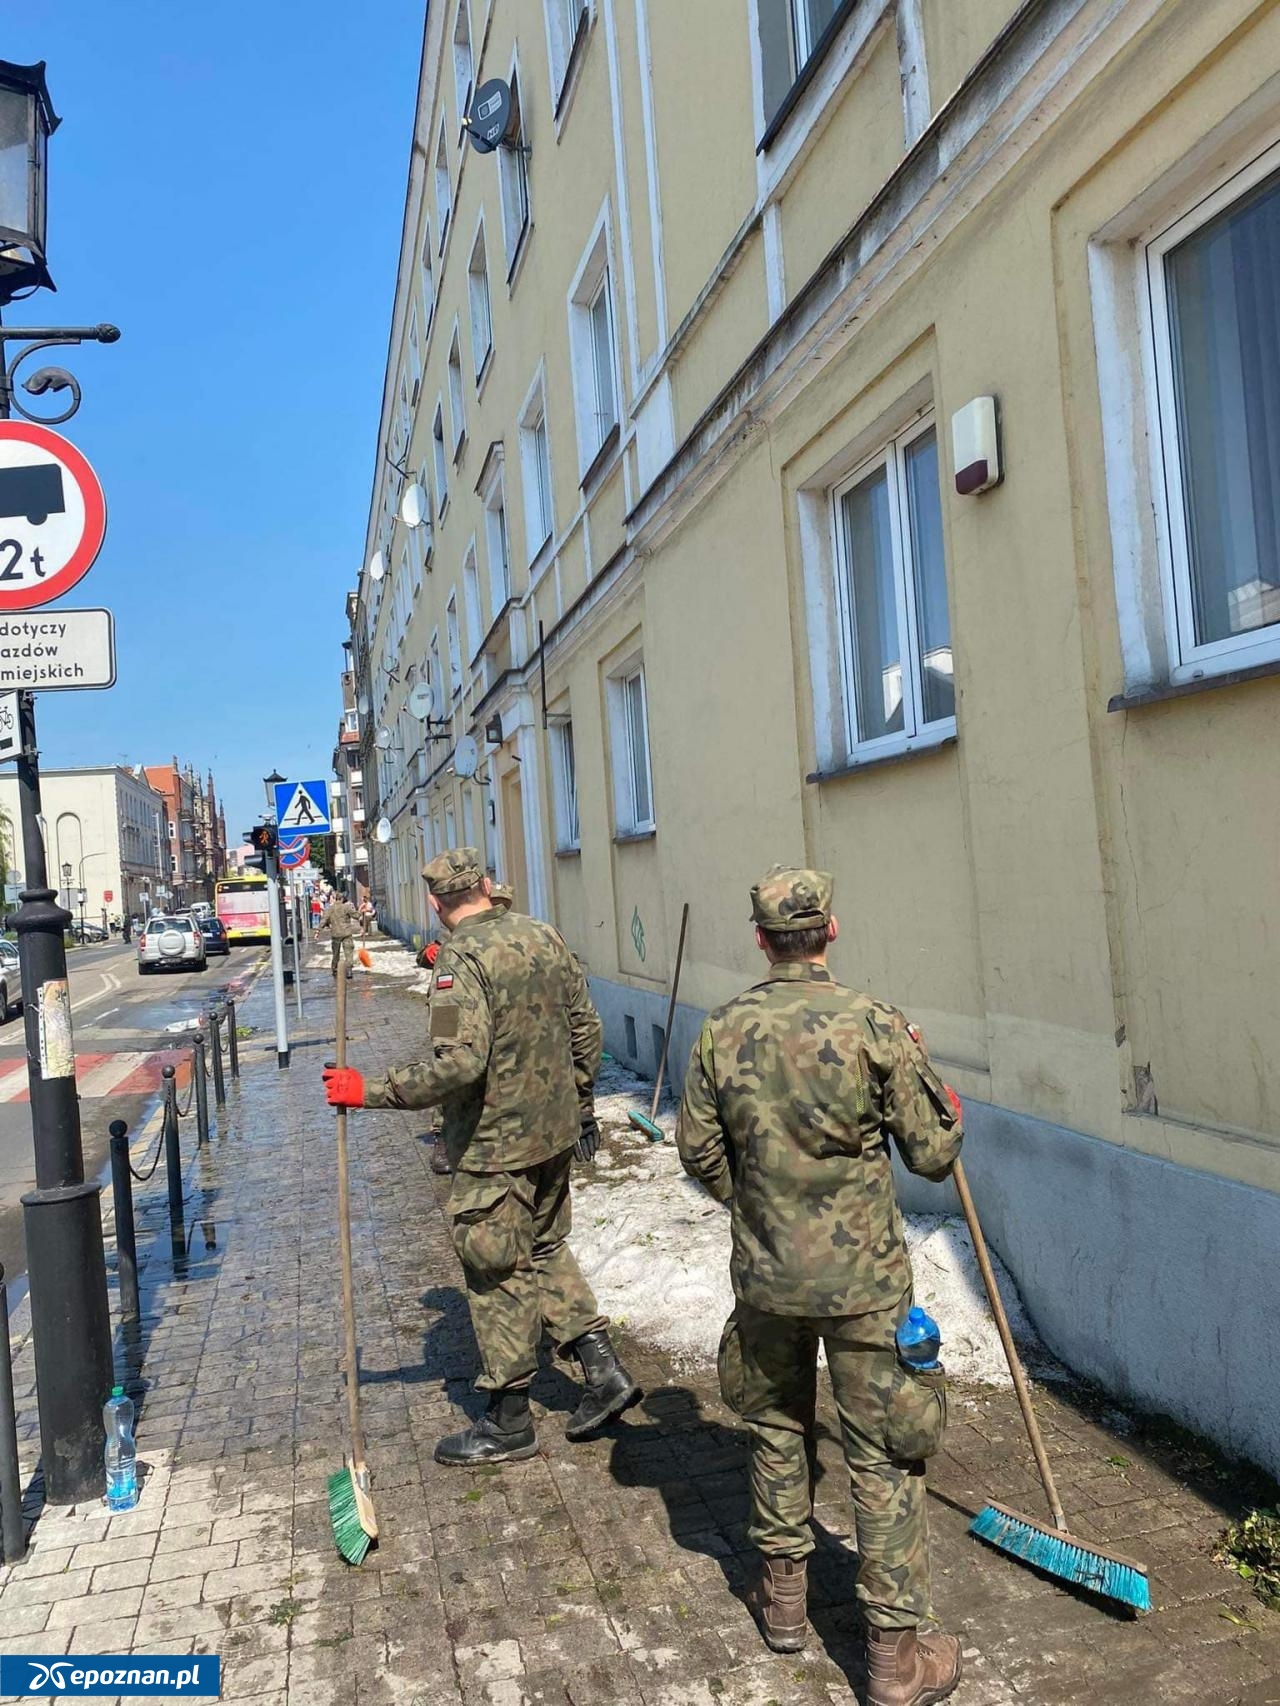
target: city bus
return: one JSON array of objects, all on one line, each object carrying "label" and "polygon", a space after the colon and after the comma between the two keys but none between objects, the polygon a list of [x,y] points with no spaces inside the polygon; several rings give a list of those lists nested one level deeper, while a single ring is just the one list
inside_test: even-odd
[{"label": "city bus", "polygon": [[225,929],[231,943],[268,941],[270,936],[267,880],[263,874],[250,874],[239,878],[218,880],[215,885],[215,905],[216,915]]}]

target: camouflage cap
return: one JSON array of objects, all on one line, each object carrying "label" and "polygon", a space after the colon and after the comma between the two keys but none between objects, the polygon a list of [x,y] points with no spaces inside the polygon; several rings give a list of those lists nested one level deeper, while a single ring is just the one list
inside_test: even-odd
[{"label": "camouflage cap", "polygon": [[751,890],[753,923],[770,930],[781,931],[817,928],[830,921],[833,880],[831,873],[775,864]]},{"label": "camouflage cap", "polygon": [[494,906],[503,910],[510,910],[514,900],[514,890],[509,884],[491,881],[490,897]]},{"label": "camouflage cap", "polygon": [[479,852],[474,847],[462,847],[448,850],[429,861],[423,868],[423,876],[431,893],[437,897],[464,892],[477,886],[485,875]]}]

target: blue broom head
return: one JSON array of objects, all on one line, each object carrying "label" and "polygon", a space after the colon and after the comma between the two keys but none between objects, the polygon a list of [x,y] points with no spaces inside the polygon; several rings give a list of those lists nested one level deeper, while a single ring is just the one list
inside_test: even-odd
[{"label": "blue broom head", "polygon": [[1093,1550],[1067,1535],[1056,1535],[1041,1526],[997,1507],[988,1506],[973,1519],[969,1531],[992,1545],[1053,1576],[1144,1613],[1151,1610],[1150,1588],[1146,1574],[1138,1567]]}]

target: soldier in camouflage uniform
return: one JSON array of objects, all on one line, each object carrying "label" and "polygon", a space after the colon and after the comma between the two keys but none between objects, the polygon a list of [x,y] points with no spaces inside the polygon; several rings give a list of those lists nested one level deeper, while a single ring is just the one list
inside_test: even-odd
[{"label": "soldier in camouflage uniform", "polygon": [[353,973],[354,938],[360,915],[354,905],[336,893],[331,899],[316,928],[317,934],[328,930],[331,942],[331,973],[337,979],[340,955],[345,961],[346,975],[349,979]]},{"label": "soldier in camouflage uniform", "polygon": [[751,891],[756,940],[769,962],[768,977],[708,1017],[690,1063],[675,1137],[685,1169],[731,1209],[731,1273],[737,1303],[722,1340],[718,1367],[725,1402],[745,1421],[751,1440],[752,1537],[764,1557],[752,1605],[774,1650],[796,1651],[805,1645],[805,1560],[813,1548],[810,1463],[819,1342],[825,1346],[851,1480],[860,1566],[857,1589],[867,1631],[872,1706],[918,1706],[946,1697],[960,1680],[959,1644],[949,1635],[916,1633],[930,1610],[924,1460],[938,1445],[946,1411],[942,1377],[910,1370],[896,1357],[894,1333],[912,1303],[912,1276],[891,1174],[890,1138],[911,1171],[937,1181],[947,1176],[963,1141],[959,1103],[932,1068],[917,1032],[896,1009],[839,985],[826,966],[826,948],[837,936],[830,875],[776,866]]},{"label": "soldier in camouflage uniform", "polygon": [[637,1401],[641,1392],[614,1353],[604,1318],[566,1243],[571,1223],[569,1176],[574,1153],[589,1158],[597,1141],[591,1091],[601,1052],[601,1027],[579,965],[556,931],[536,920],[494,907],[476,850],[462,847],[441,855],[423,868],[431,904],[448,932],[435,963],[428,1008],[430,1053],[366,1086],[358,1071],[325,1069],[327,1097],[334,1105],[444,1109],[443,1141],[455,1173],[448,1204],[484,1371],[477,1384],[490,1395],[487,1413],[471,1427],[438,1443],[437,1462],[467,1465],[531,1457],[537,1450],[528,1394],[544,1325],[562,1356],[577,1357],[587,1388],[565,1431],[570,1440],[583,1437]]}]

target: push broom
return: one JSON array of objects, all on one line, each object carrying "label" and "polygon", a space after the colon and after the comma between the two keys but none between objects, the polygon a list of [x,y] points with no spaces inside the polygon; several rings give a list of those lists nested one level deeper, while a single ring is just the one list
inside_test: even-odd
[{"label": "push broom", "polygon": [[662,1142],[664,1133],[655,1120],[662,1093],[664,1073],[670,1045],[671,1029],[677,997],[690,906],[686,902],[683,906],[672,986],[669,1000],[661,1054],[657,1071],[650,1113],[648,1117],[634,1110],[628,1112],[629,1122],[652,1142]]},{"label": "push broom", "polygon": [[[359,1377],[354,1306],[346,1108],[336,1110],[338,1191],[338,1209],[345,1346],[345,1377],[351,1450],[343,1469],[328,1478],[328,1497],[332,1531],[339,1554],[350,1564],[361,1564],[378,1531],[370,1490],[370,1474],[364,1459],[364,1445],[359,1402]],[[336,1064],[340,1069],[346,1066],[346,978],[340,971],[336,979]],[[361,949],[361,960],[367,962],[365,951]]]},{"label": "push broom", "polygon": [[1011,1333],[963,1165],[956,1160],[953,1177],[1053,1521],[1053,1527],[998,1504],[988,1504],[971,1522],[970,1532],[1003,1551],[1044,1572],[1141,1612],[1151,1610],[1149,1582],[1144,1566],[1124,1555],[1100,1550],[1070,1534],[1032,1405],[1025,1373]]}]

